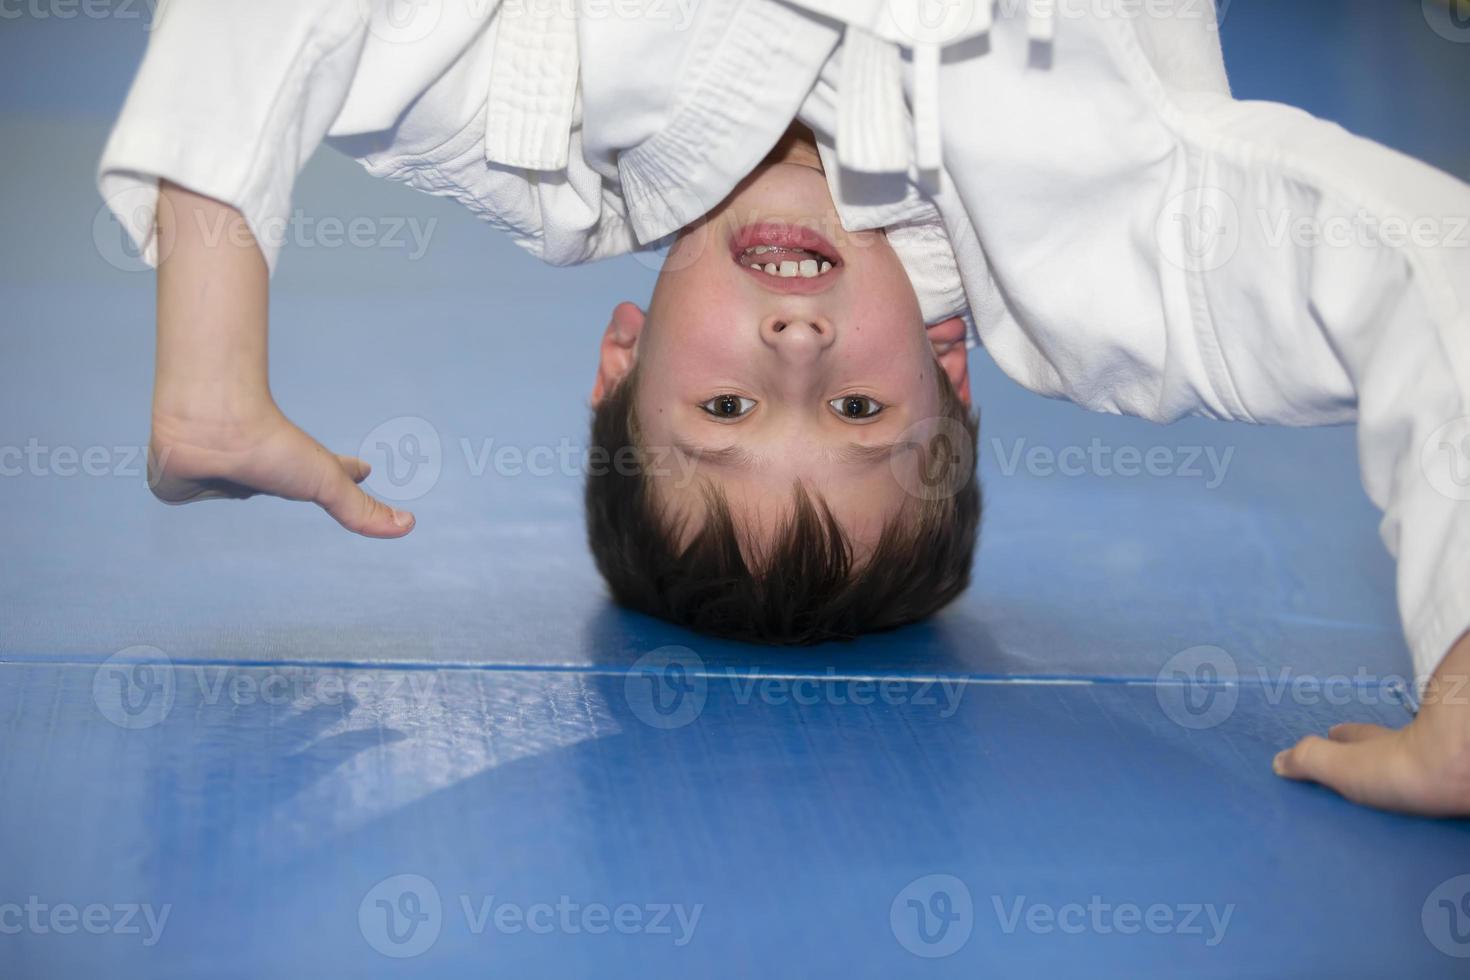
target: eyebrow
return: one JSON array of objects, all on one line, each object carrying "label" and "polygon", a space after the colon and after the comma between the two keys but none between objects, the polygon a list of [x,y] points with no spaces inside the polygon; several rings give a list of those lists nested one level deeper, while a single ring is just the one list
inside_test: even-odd
[{"label": "eyebrow", "polygon": [[[743,468],[753,468],[761,464],[759,458],[741,446],[735,445],[717,448],[701,447],[688,443],[675,441],[674,447],[681,455],[699,462],[709,462],[716,465]],[[891,459],[897,453],[917,447],[917,443],[905,440],[871,445],[852,442],[829,455],[829,460],[834,462],[871,465]]]},{"label": "eyebrow", "polygon": [[850,443],[835,455],[835,459],[843,462],[869,464],[886,461],[898,453],[917,447],[917,443],[906,440],[870,445]]}]

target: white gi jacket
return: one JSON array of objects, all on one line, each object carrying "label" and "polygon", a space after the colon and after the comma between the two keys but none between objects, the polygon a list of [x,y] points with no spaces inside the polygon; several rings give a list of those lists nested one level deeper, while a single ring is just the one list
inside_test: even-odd
[{"label": "white gi jacket", "polygon": [[184,0],[168,0],[100,166],[99,188],[147,255],[160,176],[239,208],[274,264],[298,172],[323,139],[359,159],[370,172],[458,200],[546,261],[565,265],[620,254],[672,234],[718,203],[764,156],[795,117],[817,132],[839,214],[850,229],[886,227],[930,322],[961,313],[1002,369],[1027,388],[1099,410],[1168,421],[1187,414],[1294,425],[1358,422],[1362,479],[1383,512],[1382,537],[1397,558],[1400,611],[1421,679],[1470,623],[1470,190],[1452,177],[1288,107],[1231,99],[1208,0]]}]

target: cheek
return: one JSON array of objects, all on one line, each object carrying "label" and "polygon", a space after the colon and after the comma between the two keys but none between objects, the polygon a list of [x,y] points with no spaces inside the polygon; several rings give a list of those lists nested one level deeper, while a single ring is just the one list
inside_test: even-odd
[{"label": "cheek", "polygon": [[844,345],[848,367],[895,382],[899,381],[914,382],[932,378],[937,365],[917,310],[898,310],[892,316],[885,311],[895,308],[873,302],[862,304],[849,321],[848,343]]},{"label": "cheek", "polygon": [[726,269],[710,268],[701,263],[678,272],[661,275],[650,309],[643,342],[644,348],[659,350],[659,359],[691,371],[699,365],[709,366],[709,359],[732,355],[754,336],[757,326],[753,314],[743,315],[750,303]]}]

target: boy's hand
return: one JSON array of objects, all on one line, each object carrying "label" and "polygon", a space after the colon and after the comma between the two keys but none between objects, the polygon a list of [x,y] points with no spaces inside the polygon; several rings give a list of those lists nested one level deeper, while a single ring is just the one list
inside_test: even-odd
[{"label": "boy's hand", "polygon": [[1322,783],[1355,802],[1382,809],[1434,817],[1470,817],[1470,673],[1470,632],[1461,638],[1428,683],[1419,715],[1407,726],[1398,730],[1367,724],[1342,724],[1331,729],[1328,740],[1312,735],[1275,757],[1274,770],[1285,778]]},{"label": "boy's hand", "polygon": [[413,517],[376,501],[357,486],[370,472],[364,461],[331,453],[283,416],[270,395],[268,379],[268,272],[264,258],[243,216],[230,206],[162,181],[157,216],[159,266],[157,342],[149,468],[150,485],[157,497],[173,504],[220,497],[245,498],[259,493],[317,503],[349,530],[374,538],[399,538],[413,529]]},{"label": "boy's hand", "polygon": [[159,499],[176,504],[216,498],[244,499],[259,493],[318,504],[347,529],[369,537],[390,538],[407,534],[415,525],[412,514],[392,509],[368,495],[357,486],[371,471],[361,459],[333,454],[288,419],[272,404],[227,421],[204,422],[155,412],[149,456],[149,486]]}]

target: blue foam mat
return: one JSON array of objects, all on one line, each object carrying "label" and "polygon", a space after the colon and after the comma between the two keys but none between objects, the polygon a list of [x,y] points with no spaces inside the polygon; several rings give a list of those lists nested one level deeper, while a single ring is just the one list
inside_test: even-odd
[{"label": "blue foam mat", "polygon": [[[1294,703],[1257,684],[1218,689],[1197,705],[1151,685],[828,681],[807,689],[716,670],[686,673],[682,703],[664,672],[161,665],[125,711],[109,665],[8,665],[0,670],[0,731],[6,732],[0,838],[15,842],[0,873],[0,893],[151,906],[161,931],[91,936],[28,932],[5,941],[15,976],[82,976],[104,962],[111,977],[586,975],[746,976],[791,967],[808,976],[1463,976],[1463,968],[1429,942],[1443,915],[1428,900],[1470,852],[1470,825],[1406,819],[1349,807],[1321,788],[1280,784],[1266,765],[1276,746],[1338,719],[1402,723],[1407,713],[1390,695],[1341,707]],[[950,956],[932,960],[908,898],[935,912],[924,935],[939,935],[938,910],[971,908],[952,928],[969,936]],[[623,906],[627,933],[590,934],[586,908]],[[660,906],[683,905],[687,927],[663,933],[652,919]],[[527,910],[559,903],[576,908],[554,922]],[[1152,930],[1124,908],[1157,906]],[[406,913],[431,909],[416,940]]]}]

